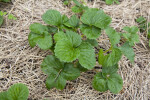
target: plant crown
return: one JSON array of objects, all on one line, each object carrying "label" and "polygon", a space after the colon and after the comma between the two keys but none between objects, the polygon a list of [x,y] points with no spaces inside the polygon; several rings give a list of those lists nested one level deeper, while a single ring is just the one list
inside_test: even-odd
[{"label": "plant crown", "polygon": [[[31,24],[30,29],[31,31],[28,37],[29,43],[31,47],[35,47],[36,45],[40,48],[44,50],[50,50],[54,53],[52,55],[48,55],[43,61],[41,65],[42,71],[48,76],[46,80],[46,87],[49,89],[55,88],[60,89],[64,89],[66,84],[67,80],[74,80],[79,77],[81,72],[84,72],[88,70],[93,70],[97,60],[102,67],[102,71],[97,73],[94,77],[92,84],[93,88],[99,91],[103,92],[109,90],[113,93],[118,93],[122,89],[123,83],[121,76],[117,73],[118,69],[118,62],[124,54],[133,64],[134,60],[134,55],[135,57],[134,51],[132,47],[135,43],[139,42],[139,36],[137,35],[138,29],[136,26],[130,27],[123,27],[123,33],[118,32],[110,26],[112,18],[103,12],[105,11],[96,8],[92,8],[84,7],[87,8],[83,10],[81,14],[73,15],[69,18],[65,15],[63,15],[58,11],[52,9],[47,11],[42,15],[42,20],[48,25],[44,25],[37,23]],[[98,49],[98,44],[97,40],[104,31],[108,37],[111,44],[110,48],[108,50],[100,49],[98,55],[95,51],[94,47]],[[75,0],[78,7],[82,5]],[[98,60],[95,59],[97,54],[98,56]],[[122,44],[121,47],[117,44]],[[123,44],[121,40],[124,40]]]}]

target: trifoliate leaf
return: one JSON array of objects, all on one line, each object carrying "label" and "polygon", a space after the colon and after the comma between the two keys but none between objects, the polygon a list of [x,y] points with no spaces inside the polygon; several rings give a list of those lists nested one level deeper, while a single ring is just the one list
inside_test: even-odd
[{"label": "trifoliate leaf", "polygon": [[6,90],[5,92],[1,92],[0,95],[0,100],[9,100],[8,97],[8,92]]},{"label": "trifoliate leaf", "polygon": [[107,80],[103,77],[101,72],[99,73],[97,73],[94,77],[92,84],[93,88],[98,91],[103,92],[107,91],[108,89],[107,84]]},{"label": "trifoliate leaf", "polygon": [[138,43],[139,41],[139,37],[137,33],[139,30],[137,27],[133,26],[134,27],[129,28],[131,27],[125,27],[122,29],[128,33],[124,33],[123,35],[125,39],[126,38],[129,43],[130,46],[134,46],[134,43]]},{"label": "trifoliate leaf", "polygon": [[3,19],[4,20],[2,15],[1,17],[0,15],[0,27],[3,23]]},{"label": "trifoliate leaf", "polygon": [[41,35],[36,33],[30,32],[29,37],[28,35],[28,40],[31,47],[33,47],[37,44],[40,48],[46,50],[51,48],[49,47],[51,47],[53,43],[52,40],[52,36],[47,32],[45,32],[42,34]]},{"label": "trifoliate leaf", "polygon": [[101,29],[94,26],[90,26],[86,25],[82,24],[84,25],[80,25],[81,32],[88,38],[91,39],[95,39],[99,37],[101,33]]},{"label": "trifoliate leaf", "polygon": [[8,89],[8,94],[7,95],[9,99],[10,100],[27,100],[29,93],[29,91],[26,85],[19,83],[17,84],[15,84]]},{"label": "trifoliate leaf", "polygon": [[125,43],[120,47],[119,48],[122,53],[133,63],[134,62],[134,58],[135,56],[133,48],[130,46],[128,42]]},{"label": "trifoliate leaf", "polygon": [[48,12],[47,10],[45,14],[43,14],[42,18],[45,23],[50,25],[59,26],[62,24],[62,17],[59,11],[53,10],[48,10]]},{"label": "trifoliate leaf", "polygon": [[106,34],[107,34],[110,40],[111,44],[113,47],[117,45],[115,44],[118,44],[120,41],[120,34],[116,32],[113,28],[109,27],[106,29]]},{"label": "trifoliate leaf", "polygon": [[99,64],[100,64],[104,67],[112,66],[116,65],[121,58],[122,54],[120,50],[116,48],[113,48],[111,53],[104,56],[103,51],[104,50],[100,50],[98,60]]},{"label": "trifoliate leaf", "polygon": [[108,87],[108,88],[111,92],[117,94],[120,90],[121,92],[121,90],[123,86],[123,81],[120,75],[116,73],[115,73],[111,75],[110,76],[108,79],[108,83],[107,81]]},{"label": "trifoliate leaf", "polygon": [[63,24],[66,25],[68,27],[74,28],[79,26],[79,21],[80,21],[76,15],[75,15],[71,16],[71,18],[65,23]]},{"label": "trifoliate leaf", "polygon": [[48,28],[45,26],[39,23],[35,23],[30,25],[30,30],[34,33],[39,34],[43,34],[45,31],[48,32]]},{"label": "trifoliate leaf", "polygon": [[46,81],[46,85],[48,89],[51,89],[55,87],[55,88],[63,90],[62,89],[65,87],[67,79],[68,80],[73,80],[80,76],[80,72],[77,67],[76,69],[73,64],[61,62],[54,56],[50,55],[48,55],[43,61],[41,65],[42,70],[46,75],[47,73],[48,77]]},{"label": "trifoliate leaf", "polygon": [[80,46],[79,47],[80,51],[79,62],[84,68],[90,69],[94,68],[94,67],[96,63],[95,54],[95,49],[94,51],[93,46],[90,46],[92,45],[87,42],[82,42]]},{"label": "trifoliate leaf", "polygon": [[94,39],[88,39],[84,41],[87,42],[91,44],[92,46],[97,47],[98,46],[98,42]]}]

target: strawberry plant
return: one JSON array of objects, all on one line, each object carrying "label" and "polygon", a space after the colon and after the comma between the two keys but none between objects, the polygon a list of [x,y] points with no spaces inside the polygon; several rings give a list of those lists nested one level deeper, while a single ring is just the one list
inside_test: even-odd
[{"label": "strawberry plant", "polygon": [[150,46],[150,22],[148,23],[146,19],[142,16],[140,16],[140,17],[136,19],[136,22],[139,24],[139,28],[141,33],[146,32],[147,34],[147,36],[149,40],[149,48]]},{"label": "strawberry plant", "polygon": [[[0,11],[0,27],[2,25],[4,20],[3,16],[7,15],[7,12],[4,12]],[[11,20],[16,20],[17,18],[13,16],[15,15],[12,14],[8,14],[8,19]]]},{"label": "strawberry plant", "polygon": [[[123,81],[121,77],[117,72],[119,67],[118,62],[124,54],[133,64],[135,55],[132,47],[133,47],[135,43],[139,42],[139,38],[137,34],[138,28],[134,26],[132,27],[127,27],[127,26],[123,28],[123,32],[118,32],[110,26],[112,18],[106,14],[105,14],[103,10],[92,8],[87,8],[82,12],[81,16],[77,17],[76,15],[72,15],[69,19],[66,15],[63,15],[59,12],[55,10],[47,10],[42,16],[42,20],[48,25],[43,25],[39,23],[35,23],[31,24],[30,28],[31,32],[29,33],[28,40],[31,47],[35,47],[36,45],[40,48],[44,50],[51,50],[53,54],[46,56],[41,65],[41,69],[47,76],[46,83],[46,87],[49,89],[56,88],[61,90],[65,88],[66,82],[69,80],[74,80],[79,77],[81,72],[85,72],[85,71],[94,69],[97,60],[101,68],[102,66],[102,71],[97,73],[94,77],[93,82],[92,80],[92,85],[94,89],[102,92],[109,90],[113,93],[117,93],[121,90],[123,85]],[[102,32],[105,32],[108,37],[111,44],[109,49],[107,50],[101,48],[97,55],[94,48],[98,47],[97,37],[98,39]],[[122,44],[120,40],[125,40]],[[96,58],[98,54],[98,59]],[[117,45],[120,44],[121,46]]]},{"label": "strawberry plant", "polygon": [[8,90],[9,91],[1,92],[0,95],[0,100],[27,100],[29,94],[29,90],[28,90],[27,86],[21,83],[17,83],[19,84],[15,84],[11,86]]}]

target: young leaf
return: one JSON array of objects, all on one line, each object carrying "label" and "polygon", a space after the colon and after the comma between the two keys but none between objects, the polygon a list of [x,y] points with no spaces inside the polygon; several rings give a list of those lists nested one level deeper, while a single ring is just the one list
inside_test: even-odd
[{"label": "young leaf", "polygon": [[97,47],[98,47],[98,42],[94,39],[88,39],[84,41],[87,42],[91,44],[92,46]]},{"label": "young leaf", "polygon": [[29,90],[28,90],[27,86],[21,83],[17,83],[19,84],[16,84],[12,86],[8,89],[8,94],[7,95],[9,100],[27,100],[29,94]]},{"label": "young leaf", "polygon": [[109,77],[107,82],[108,86],[108,88],[111,92],[116,94],[120,91],[121,91],[123,85],[123,81],[120,75],[116,73],[113,74],[109,76],[111,77]]},{"label": "young leaf", "polygon": [[99,54],[98,59],[98,61],[100,65],[105,65],[106,59],[107,61],[107,56],[104,55],[103,49],[100,49],[99,52],[98,56]]},{"label": "young leaf", "polygon": [[103,77],[101,72],[100,72],[98,73],[94,76],[94,78],[92,84],[93,88],[98,91],[103,92],[107,91],[108,89],[107,84],[107,80]]},{"label": "young leaf", "polygon": [[50,49],[53,43],[52,40],[52,36],[47,32],[42,33],[44,34],[39,34],[31,32],[30,33],[28,37],[28,40],[31,47],[33,47],[37,44],[41,49],[45,50]]},{"label": "young leaf", "polygon": [[80,21],[76,15],[75,15],[71,16],[71,18],[65,23],[63,24],[66,25],[68,27],[74,28],[79,26],[79,21]]},{"label": "young leaf", "polygon": [[0,27],[3,23],[3,19],[4,20],[2,15],[1,17],[0,15]]},{"label": "young leaf", "polygon": [[75,65],[68,63],[70,64],[66,63],[66,64],[62,62],[61,62],[54,56],[50,55],[46,57],[43,61],[41,65],[42,71],[49,76],[46,81],[46,85],[48,89],[54,88],[54,87],[58,89],[62,89],[61,90],[65,87],[67,79],[68,80],[73,80],[80,76],[80,72],[77,67],[76,69],[74,66]]},{"label": "young leaf", "polygon": [[133,26],[134,27],[129,28],[131,27],[125,27],[122,29],[128,33],[124,34],[123,33],[124,38],[126,38],[129,43],[130,46],[133,46],[135,44],[133,43],[138,43],[139,41],[139,37],[137,33],[139,30],[137,27]]},{"label": "young leaf", "polygon": [[115,44],[118,44],[120,41],[120,34],[116,32],[113,28],[109,27],[105,30],[106,32],[106,33],[110,39],[111,44],[113,47],[117,45]]},{"label": "young leaf", "polygon": [[74,6],[71,8],[72,12],[77,13],[79,13],[83,11],[83,9],[77,6]]},{"label": "young leaf", "polygon": [[[57,57],[62,61],[67,62],[71,62],[75,60],[79,57],[80,53],[80,51],[78,47],[81,43],[82,40],[81,39],[80,35],[77,34],[77,33],[69,31],[66,32],[66,38],[64,35],[64,38],[63,38],[59,41],[56,43],[55,50],[54,50],[56,57]],[[55,38],[56,40],[56,35]]]},{"label": "young leaf", "polygon": [[45,14],[43,14],[42,18],[45,23],[50,25],[59,26],[62,24],[62,17],[59,11],[53,10],[48,10],[48,12],[47,10]]},{"label": "young leaf", "polygon": [[9,100],[8,97],[8,92],[6,90],[5,92],[1,92],[0,95],[0,100]]},{"label": "young leaf", "polygon": [[92,44],[90,44],[87,42],[82,42],[80,46],[79,45],[80,54],[79,59],[79,63],[85,68],[90,69],[94,68],[94,67],[96,63],[95,55],[95,51],[91,45]]},{"label": "young leaf", "polygon": [[146,19],[142,16],[140,16],[140,17],[136,19],[136,22],[140,24],[144,24],[146,21]]},{"label": "young leaf", "polygon": [[94,26],[90,26],[82,24],[83,25],[80,25],[81,32],[88,38],[91,39],[95,39],[99,37],[101,33],[101,29]]},{"label": "young leaf", "polygon": [[123,53],[133,64],[135,55],[133,49],[129,44],[127,41],[126,43],[125,43],[120,47],[119,48],[122,53]]}]

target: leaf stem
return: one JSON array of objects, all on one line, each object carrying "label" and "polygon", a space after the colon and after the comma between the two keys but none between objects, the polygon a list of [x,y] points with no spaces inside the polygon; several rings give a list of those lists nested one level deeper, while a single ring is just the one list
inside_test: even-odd
[{"label": "leaf stem", "polygon": [[112,50],[112,47],[111,47],[107,50],[103,52],[106,53],[107,53],[107,52]]}]

